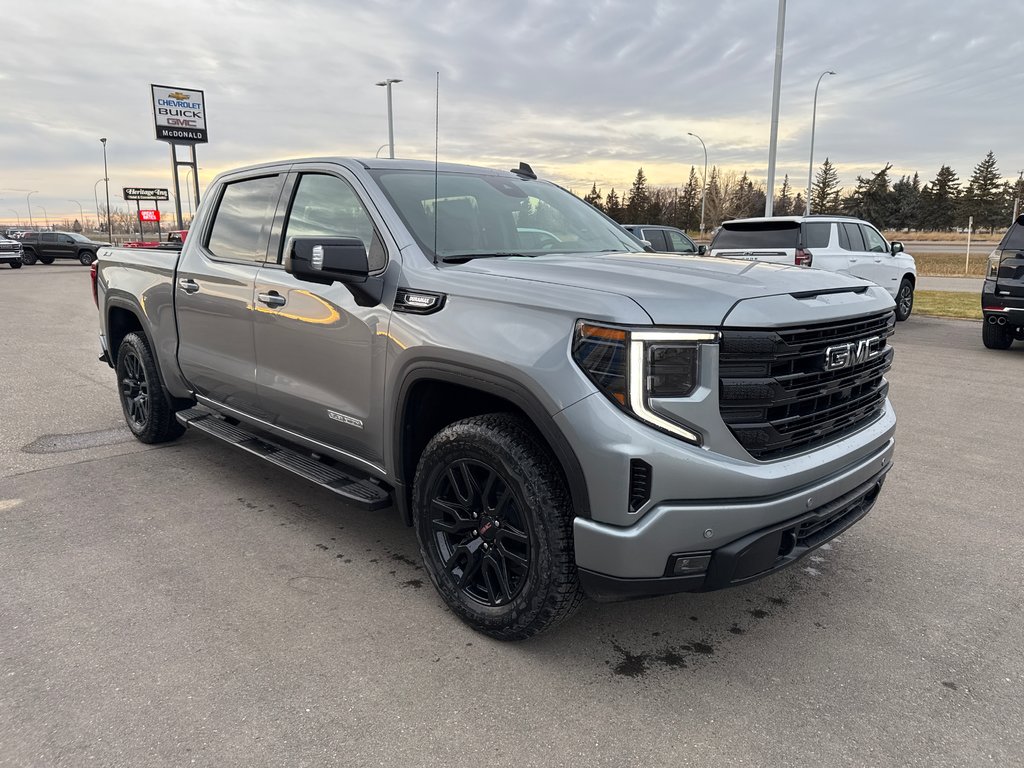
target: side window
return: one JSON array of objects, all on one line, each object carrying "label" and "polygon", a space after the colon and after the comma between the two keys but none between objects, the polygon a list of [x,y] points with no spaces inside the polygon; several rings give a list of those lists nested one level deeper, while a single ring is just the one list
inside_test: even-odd
[{"label": "side window", "polygon": [[282,243],[286,243],[290,237],[354,237],[361,240],[368,253],[370,271],[382,270],[387,260],[382,242],[365,207],[349,183],[341,178],[324,174],[304,174],[299,180],[285,227]]},{"label": "side window", "polygon": [[866,250],[872,252],[877,252],[884,253],[888,251],[884,238],[872,227],[865,225],[860,225],[861,230],[866,244]]},{"label": "side window", "polygon": [[670,248],[673,252],[686,253],[696,253],[696,249],[693,244],[688,238],[677,232],[670,230],[664,230],[669,242]]},{"label": "side window", "polygon": [[73,244],[75,240],[69,236],[63,235],[59,235],[59,242],[66,245],[69,244]]},{"label": "side window", "polygon": [[805,222],[803,225],[803,246],[810,249],[820,249],[827,248],[830,241],[832,224],[829,222]]},{"label": "side window", "polygon": [[57,236],[52,233],[41,233],[41,242],[46,243],[53,243],[57,242]]},{"label": "side window", "polygon": [[669,246],[664,231],[659,229],[643,229],[642,239],[646,240],[651,243],[652,248],[656,251],[661,252],[665,252],[669,251]]},{"label": "side window", "polygon": [[845,249],[856,252],[862,252],[866,250],[861,231],[859,226],[853,223],[843,222],[838,224],[845,233],[847,242]]},{"label": "side window", "polygon": [[278,176],[268,176],[226,184],[217,209],[207,244],[209,251],[217,257],[228,259],[261,262],[265,260],[270,226],[276,209],[280,180]]},{"label": "side window", "polygon": [[850,242],[843,224],[837,224],[837,229],[839,241],[839,245],[842,250],[851,250]]}]

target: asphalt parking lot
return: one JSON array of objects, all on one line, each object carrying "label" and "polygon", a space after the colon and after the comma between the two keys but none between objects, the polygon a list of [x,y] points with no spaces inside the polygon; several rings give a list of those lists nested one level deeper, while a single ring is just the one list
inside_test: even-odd
[{"label": "asphalt parking lot", "polygon": [[265,765],[423,765],[612,766],[636,765],[1001,766],[1024,763],[1024,530],[1021,476],[1023,343],[1004,353],[984,350],[979,323],[914,317],[897,329],[891,394],[900,418],[896,463],[876,508],[864,521],[797,567],[741,589],[610,605],[587,604],[568,624],[532,642],[501,644],[474,633],[448,613],[420,570],[414,536],[390,512],[358,513],[341,507],[333,496],[213,440],[190,434],[168,447],[138,445],[123,428],[111,370],[97,361],[96,320],[85,267],[70,263],[0,271],[3,390],[0,405],[0,766]]}]

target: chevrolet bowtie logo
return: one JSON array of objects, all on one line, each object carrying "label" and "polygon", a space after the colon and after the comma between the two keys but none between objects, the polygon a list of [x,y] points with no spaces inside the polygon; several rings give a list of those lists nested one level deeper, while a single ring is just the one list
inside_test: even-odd
[{"label": "chevrolet bowtie logo", "polygon": [[190,100],[190,94],[185,93],[177,91],[168,94],[168,97],[173,99],[180,100]]}]

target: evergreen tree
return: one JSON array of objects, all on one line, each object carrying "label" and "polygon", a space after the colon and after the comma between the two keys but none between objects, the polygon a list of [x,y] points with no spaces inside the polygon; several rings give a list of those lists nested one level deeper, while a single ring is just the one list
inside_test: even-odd
[{"label": "evergreen tree", "polygon": [[627,223],[624,218],[625,211],[614,188],[612,188],[605,199],[605,203],[604,210],[607,215],[618,223]]},{"label": "evergreen tree", "polygon": [[786,173],[779,195],[774,199],[773,208],[775,215],[781,216],[798,215],[803,213],[802,211],[798,212],[793,212],[793,203],[790,182]]},{"label": "evergreen tree", "polygon": [[802,195],[802,193],[798,192],[793,199],[792,210],[794,211],[794,215],[802,214],[805,209],[806,205],[805,201]]},{"label": "evergreen tree", "polygon": [[901,176],[900,180],[893,185],[893,201],[891,217],[889,227],[893,229],[904,229],[908,231],[913,227],[919,226],[921,202],[920,177],[915,173],[913,177]]},{"label": "evergreen tree", "polygon": [[702,188],[700,180],[695,171],[695,166],[691,166],[690,173],[686,184],[682,191],[679,201],[679,216],[677,226],[685,230],[698,230],[700,225],[700,209]]},{"label": "evergreen tree", "polygon": [[[817,174],[811,188],[811,213],[833,214],[838,213],[841,207],[840,200],[841,188],[839,183],[838,172],[827,156]],[[803,210],[796,212],[802,214]]]},{"label": "evergreen tree", "polygon": [[725,197],[720,185],[717,168],[713,165],[709,174],[705,198],[705,227],[710,229],[720,224],[726,218]]},{"label": "evergreen tree", "polygon": [[843,211],[849,215],[864,219],[881,229],[888,228],[892,217],[893,203],[889,182],[888,173],[892,166],[890,163],[869,178],[857,176],[857,185],[851,194],[842,200]]},{"label": "evergreen tree", "polygon": [[596,187],[596,181],[592,187],[591,191],[584,197],[584,201],[592,205],[600,210],[603,210],[602,201],[602,196],[600,192]]},{"label": "evergreen tree", "polygon": [[938,231],[947,231],[957,226],[956,217],[960,192],[959,179],[956,173],[948,166],[942,165],[933,181],[922,189],[920,218],[922,229]]},{"label": "evergreen tree", "polygon": [[989,151],[987,155],[975,168],[963,197],[961,208],[961,219],[973,215],[975,227],[988,227],[990,231],[1003,223],[1002,212],[1000,177],[993,152]]},{"label": "evergreen tree", "polygon": [[647,220],[651,203],[650,194],[647,185],[646,178],[641,167],[638,171],[630,190],[626,206],[626,214],[631,223],[652,223]]}]

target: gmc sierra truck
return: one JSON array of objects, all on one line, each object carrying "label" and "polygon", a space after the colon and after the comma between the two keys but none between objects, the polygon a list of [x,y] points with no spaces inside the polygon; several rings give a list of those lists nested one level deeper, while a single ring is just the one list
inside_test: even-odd
[{"label": "gmc sierra truck", "polygon": [[539,180],[527,164],[509,172],[415,161],[323,158],[265,164],[222,174],[213,182],[181,251],[104,248],[92,270],[103,360],[115,369],[124,417],[135,436],[146,444],[172,440],[191,427],[304,477],[366,511],[393,507],[415,531],[426,572],[446,604],[474,629],[501,639],[528,638],[570,615],[586,594],[602,600],[737,586],[783,569],[860,520],[873,507],[892,463],[895,423],[885,375],[893,359],[894,301],[883,288],[848,276],[770,264],[654,253],[594,208],[554,184]]}]

